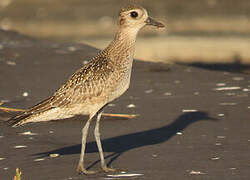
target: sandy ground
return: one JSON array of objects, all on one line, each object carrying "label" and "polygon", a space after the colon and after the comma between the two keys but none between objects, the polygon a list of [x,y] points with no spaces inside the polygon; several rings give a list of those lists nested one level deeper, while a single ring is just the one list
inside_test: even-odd
[{"label": "sandy ground", "polygon": [[14,30],[30,36],[51,40],[66,42],[88,42],[96,47],[105,47],[108,40],[113,37],[117,27],[117,16],[120,8],[130,3],[136,3],[140,4],[148,10],[149,15],[164,23],[167,27],[165,31],[157,31],[147,28],[140,32],[140,39],[136,57],[148,61],[161,61],[165,62],[170,61],[175,61],[190,62],[194,61],[215,62],[231,62],[235,60],[235,57],[243,63],[250,63],[249,39],[250,35],[250,7],[249,0],[243,0],[239,1],[231,0],[204,0],[200,1],[194,0],[177,0],[179,1],[167,0],[150,1],[144,0],[131,1],[123,0],[112,0],[106,1],[94,0],[90,1],[86,0],[73,0],[75,1],[61,0],[48,1],[40,0],[24,0],[20,1],[6,0],[0,1],[0,28],[7,30]]},{"label": "sandy ground", "polygon": [[[197,67],[180,65],[173,65],[135,61],[133,68],[132,83],[130,89],[110,106],[106,108],[106,112],[139,114],[140,116],[134,119],[109,118],[104,117],[101,123],[101,130],[104,150],[107,157],[106,161],[110,166],[123,169],[129,174],[134,172],[143,176],[121,179],[139,179],[152,180],[179,179],[192,180],[196,179],[209,180],[247,180],[250,176],[249,168],[250,144],[249,124],[250,108],[249,99],[250,79],[249,75],[230,71],[226,68],[222,69],[208,66]],[[20,108],[27,108],[53,93],[65,79],[96,53],[97,49],[81,44],[61,44],[37,40],[11,32],[0,31],[0,101],[5,102],[4,106]],[[78,175],[75,170],[79,159],[81,130],[87,117],[76,117],[71,119],[52,122],[32,124],[19,128],[11,128],[0,122],[0,179],[12,179],[16,167],[20,168],[23,173],[23,179],[38,180],[103,179],[115,179],[102,172],[92,176]],[[90,132],[87,145],[86,164],[92,169],[100,169],[99,158],[93,136]],[[6,120],[9,114],[1,113],[0,117],[2,121]],[[31,131],[34,135],[23,135],[19,133]],[[51,158],[49,154],[59,154],[59,157]]]},{"label": "sandy ground", "polygon": [[[144,38],[139,36],[137,41],[136,46],[135,58],[140,59],[147,61],[162,62],[168,63],[179,62],[191,63],[193,62],[216,63],[233,63],[237,60],[245,64],[250,64],[250,44],[248,38],[240,37],[216,37],[194,36],[185,37],[183,36],[164,36],[152,37]],[[84,40],[79,42],[86,42],[90,45],[103,49],[108,43],[110,39],[103,40],[103,39],[93,39],[89,40]],[[162,31],[162,35],[166,34],[167,29],[164,34]]]}]

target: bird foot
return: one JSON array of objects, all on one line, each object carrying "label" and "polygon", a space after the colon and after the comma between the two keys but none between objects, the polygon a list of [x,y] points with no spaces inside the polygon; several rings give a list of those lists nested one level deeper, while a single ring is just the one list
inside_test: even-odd
[{"label": "bird foot", "polygon": [[117,169],[110,168],[106,166],[102,167],[103,171],[107,173],[108,172],[115,172],[116,170]]},{"label": "bird foot", "polygon": [[96,174],[98,172],[96,171],[86,170],[83,166],[82,164],[79,164],[77,168],[77,172],[81,174],[82,173],[86,175]]}]

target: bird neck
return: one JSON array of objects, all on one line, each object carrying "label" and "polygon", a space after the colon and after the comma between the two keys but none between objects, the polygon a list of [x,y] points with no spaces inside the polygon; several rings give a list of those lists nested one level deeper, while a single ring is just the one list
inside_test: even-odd
[{"label": "bird neck", "polygon": [[138,31],[135,30],[130,28],[120,28],[116,34],[114,39],[104,51],[106,51],[112,61],[120,61],[120,63],[124,62],[125,61],[132,61],[133,59],[134,54],[135,44],[137,33]]}]

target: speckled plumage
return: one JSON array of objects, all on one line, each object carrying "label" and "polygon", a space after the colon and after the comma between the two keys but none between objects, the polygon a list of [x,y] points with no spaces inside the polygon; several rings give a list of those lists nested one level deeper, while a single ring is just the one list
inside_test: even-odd
[{"label": "speckled plumage", "polygon": [[106,172],[115,170],[107,167],[105,163],[100,137],[99,128],[99,124],[101,117],[103,107],[110,102],[119,97],[129,88],[133,58],[134,54],[134,48],[137,34],[140,29],[146,25],[151,25],[161,27],[163,27],[163,25],[149,17],[146,10],[139,6],[134,5],[121,10],[119,16],[119,27],[114,39],[107,48],[106,48],[94,57],[85,65],[73,74],[52,96],[13,118],[9,121],[12,126],[16,127],[31,122],[47,121],[72,117],[76,115],[89,115],[89,118],[82,130],[82,145],[80,158],[77,171],[87,174],[91,174],[95,172],[87,170],[84,166],[84,160],[86,141],[87,136],[90,123],[95,115],[97,115],[96,125],[94,132],[95,137],[100,156],[102,169]]},{"label": "speckled plumage", "polygon": [[119,32],[113,42],[96,56],[91,59],[90,62],[74,73],[52,96],[10,120],[10,121],[15,127],[31,122],[46,121],[67,118],[80,114],[87,115],[96,112],[108,103],[123,94],[129,86],[130,75],[131,71],[134,49],[134,40],[130,40],[125,38],[121,39],[121,32]]}]

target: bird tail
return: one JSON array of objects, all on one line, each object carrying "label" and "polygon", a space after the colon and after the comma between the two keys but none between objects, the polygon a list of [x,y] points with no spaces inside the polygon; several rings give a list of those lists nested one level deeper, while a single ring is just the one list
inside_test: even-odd
[{"label": "bird tail", "polygon": [[50,97],[39,103],[27,110],[23,110],[25,111],[13,117],[7,121],[8,125],[14,127],[22,126],[23,125],[29,122],[32,122],[32,117],[34,117],[36,115],[41,114],[41,113],[49,110],[53,108],[50,104],[50,103],[53,98],[54,97]]},{"label": "bird tail", "polygon": [[9,119],[7,122],[8,125],[14,127],[18,127],[24,125],[27,121],[31,115],[32,114],[28,113],[26,112],[28,111],[24,112],[20,114]]}]

